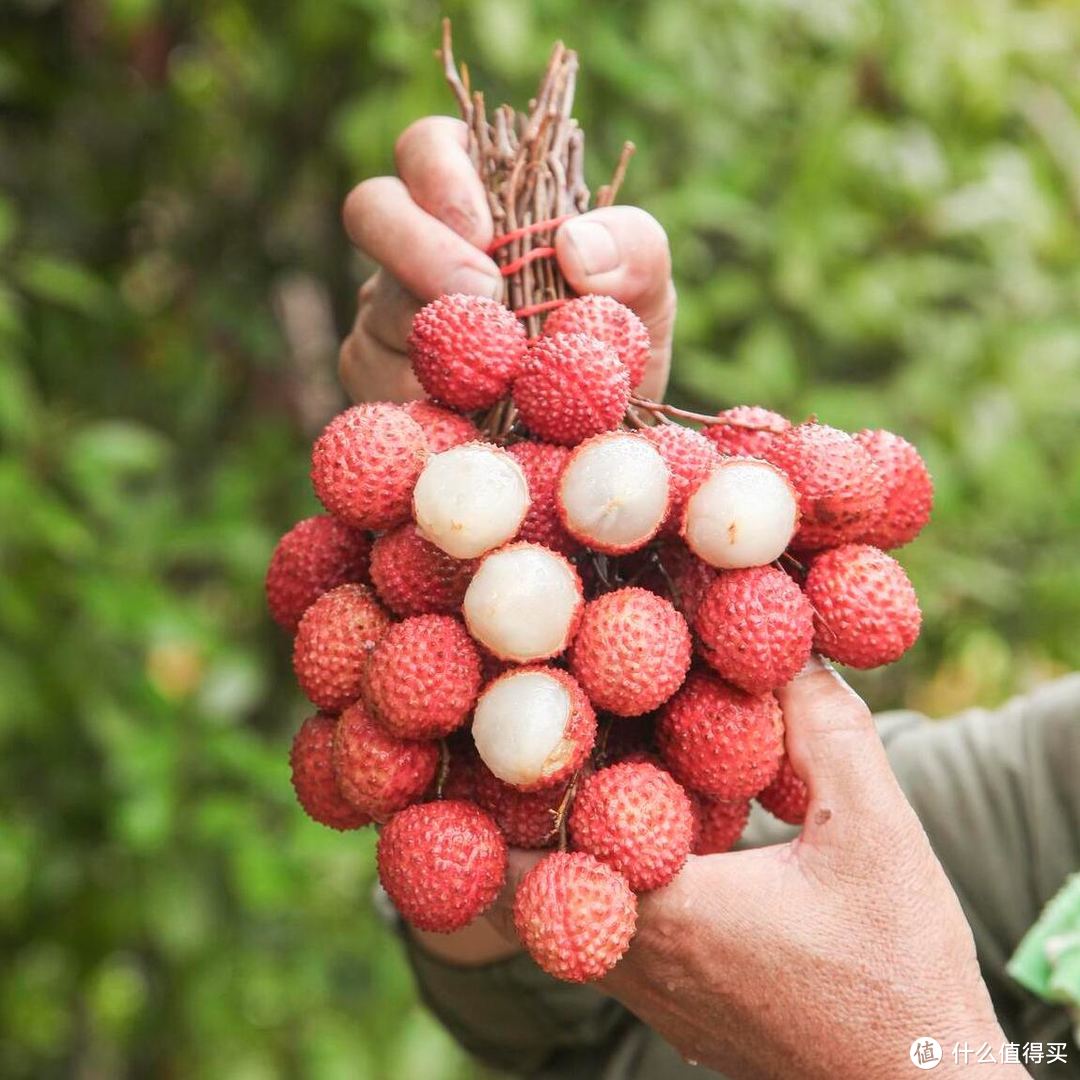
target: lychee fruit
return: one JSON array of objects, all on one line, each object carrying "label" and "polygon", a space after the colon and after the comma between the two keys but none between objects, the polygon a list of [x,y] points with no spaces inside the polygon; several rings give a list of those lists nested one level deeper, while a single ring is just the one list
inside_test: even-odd
[{"label": "lychee fruit", "polygon": [[624,954],[636,929],[637,902],[625,877],[585,852],[554,852],[544,857],[524,876],[516,892],[513,910],[515,930],[526,949],[541,969],[556,978],[575,984],[598,980],[612,968]]},{"label": "lychee fruit", "polygon": [[787,754],[781,760],[780,769],[772,782],[757,795],[757,802],[775,817],[788,824],[799,825],[805,821],[809,798],[807,784],[794,772]]},{"label": "lychee fruit", "polygon": [[438,613],[442,614],[453,613],[460,609],[466,589],[477,565],[474,560],[462,560],[454,558],[420,536],[414,524],[409,522],[376,538],[370,556],[370,576],[380,599],[398,616]]},{"label": "lychee fruit", "polygon": [[636,716],[655,710],[680,687],[690,666],[692,647],[691,635],[685,620],[669,601],[643,588],[627,587],[603,594],[588,602],[569,655],[570,669],[596,708],[620,716]]},{"label": "lychee fruit", "polygon": [[474,798],[478,805],[490,814],[504,834],[510,847],[529,849],[540,849],[551,846],[556,838],[556,815],[566,795],[568,781],[564,780],[556,785],[533,791],[524,792],[500,780],[483,765],[479,763],[474,776]]},{"label": "lychee fruit", "polygon": [[421,797],[434,780],[439,760],[439,750],[437,742],[400,739],[387,733],[359,700],[341,714],[334,734],[333,755],[334,770],[341,792],[350,803],[377,821],[384,822],[388,817]]},{"label": "lychee fruit", "polygon": [[636,433],[613,432],[591,437],[573,450],[560,478],[557,496],[557,504],[563,525],[574,538],[596,551],[619,555],[640,548],[654,536],[666,517],[670,498],[669,472],[661,454],[649,441]]},{"label": "lychee fruit", "polygon": [[513,543],[488,554],[481,561],[464,597],[463,610],[469,633],[497,658],[520,663],[549,659],[564,651],[576,630],[584,604],[581,580],[575,568],[565,557],[538,544]]},{"label": "lychee fruit", "polygon": [[680,690],[661,709],[655,730],[662,760],[678,781],[700,795],[729,801],[749,798],[759,793],[776,775],[784,749],[782,713],[773,694],[750,695],[725,683],[713,675],[693,670]]},{"label": "lychee fruit", "polygon": [[318,708],[328,711],[338,711],[360,696],[363,669],[371,650],[391,625],[391,617],[379,603],[371,589],[359,584],[344,584],[322,595],[306,611],[300,621],[293,645],[293,667],[301,689]]},{"label": "lychee fruit", "polygon": [[694,817],[690,798],[669,772],[648,761],[618,763],[599,770],[579,784],[568,822],[569,838],[574,849],[585,851],[624,875],[633,891],[641,892],[663,887],[678,873],[690,852],[694,831]]},{"label": "lychee fruit", "polygon": [[346,800],[339,789],[333,767],[332,755],[333,739],[337,723],[336,717],[321,713],[309,717],[299,729],[293,741],[290,756],[292,783],[297,799],[307,815],[315,821],[330,828],[342,831],[355,829],[370,824],[372,819]]},{"label": "lychee fruit", "polygon": [[741,836],[749,819],[750,809],[750,800],[725,801],[697,796],[694,800],[695,820],[695,833],[692,852],[700,856],[728,852]]},{"label": "lychee fruit", "polygon": [[915,591],[902,567],[894,558],[869,545],[849,544],[819,554],[812,561],[805,583],[805,591],[814,611],[814,649],[835,661],[856,668],[872,668],[898,660],[917,640],[921,624],[921,613]]},{"label": "lychee fruit", "polygon": [[900,436],[885,430],[862,430],[853,437],[877,463],[883,479],[884,505],[879,517],[871,519],[857,537],[858,541],[884,549],[897,548],[913,540],[930,519],[933,502],[933,483],[925,463],[915,447]]},{"label": "lychee fruit", "polygon": [[494,444],[475,442],[454,447],[429,458],[416,483],[413,495],[413,515],[421,535],[456,559],[472,559],[515,538],[529,508],[529,491],[524,473],[514,457]]},{"label": "lychee fruit", "polygon": [[409,517],[413,489],[428,455],[427,443],[422,427],[399,406],[386,403],[354,405],[331,420],[315,442],[312,452],[311,478],[316,495],[328,511],[345,523],[356,528],[380,530],[394,527]]},{"label": "lychee fruit", "polygon": [[599,294],[588,294],[571,299],[548,315],[543,331],[545,337],[559,333],[581,333],[595,338],[612,347],[628,371],[631,388],[636,387],[643,379],[650,356],[650,339],[646,326],[632,310],[610,296]]},{"label": "lychee fruit", "polygon": [[593,708],[578,683],[564,671],[542,665],[510,670],[483,689],[474,712],[472,733],[480,758],[496,777],[522,790],[536,790],[552,786],[570,776],[585,762],[595,742],[596,720]]},{"label": "lychee fruit", "polygon": [[686,544],[695,554],[714,567],[728,569],[765,565],[777,559],[785,550],[794,534],[798,515],[795,490],[781,471],[761,459],[732,457],[722,459],[692,491],[686,501],[681,530]]},{"label": "lychee fruit", "polygon": [[810,656],[814,632],[812,607],[798,584],[783,571],[770,565],[722,572],[706,594],[698,610],[694,625],[702,654],[710,666],[724,679],[751,694],[759,694],[785,685],[801,670]]},{"label": "lychee fruit", "polygon": [[596,434],[616,428],[623,420],[630,397],[630,379],[626,368],[612,347],[595,338],[579,333],[541,336],[530,348],[520,373],[514,383],[512,397],[522,423],[538,438],[549,442],[572,446]]},{"label": "lychee fruit", "polygon": [[723,422],[707,425],[702,432],[722,454],[757,457],[764,456],[764,450],[771,442],[774,436],[791,428],[791,422],[780,414],[759,406],[740,405],[718,412],[717,419]]},{"label": "lychee fruit", "polygon": [[402,405],[405,412],[420,425],[424,432],[429,452],[438,453],[457,445],[480,440],[481,436],[479,430],[470,418],[427,400],[420,399],[408,402]]},{"label": "lychee fruit", "polygon": [[522,324],[507,307],[490,298],[450,293],[430,302],[414,317],[408,343],[408,351],[414,374],[432,399],[462,411],[489,408],[509,393],[511,383],[519,371],[527,346],[527,337]]},{"label": "lychee fruit", "polygon": [[719,455],[714,445],[699,432],[677,424],[664,424],[653,428],[643,429],[642,434],[658,448],[668,467],[670,476],[671,498],[668,514],[661,529],[664,534],[678,535],[688,497],[702,483],[719,460]]},{"label": "lychee fruit", "polygon": [[508,451],[520,464],[525,474],[530,496],[530,507],[519,532],[520,539],[541,544],[564,555],[571,555],[580,550],[580,546],[567,532],[560,519],[556,504],[556,496],[558,481],[570,454],[569,448],[549,443],[524,440],[507,447]]},{"label": "lychee fruit", "polygon": [[400,738],[433,739],[445,736],[463,725],[469,717],[481,687],[481,663],[479,653],[460,620],[450,615],[429,614],[411,617],[391,627],[377,643],[364,669],[363,696],[374,716],[389,733]]},{"label": "lychee fruit", "polygon": [[352,528],[327,515],[318,515],[301,520],[279,540],[271,558],[265,580],[266,597],[272,616],[279,625],[290,632],[294,632],[304,612],[320,595],[341,584],[349,582],[367,583],[371,541],[366,533]]},{"label": "lychee fruit", "polygon": [[377,855],[380,882],[404,921],[421,930],[448,933],[468,925],[490,907],[505,882],[508,860],[507,843],[495,822],[477,806],[467,801],[445,800],[411,806],[394,815],[379,837]]},{"label": "lychee fruit", "polygon": [[796,492],[800,514],[799,526],[791,545],[800,550],[814,550],[838,545],[857,537],[869,523],[879,519],[884,507],[884,494],[881,470],[867,449],[845,432],[819,423],[804,423],[776,436],[762,452],[764,457],[785,472]]}]

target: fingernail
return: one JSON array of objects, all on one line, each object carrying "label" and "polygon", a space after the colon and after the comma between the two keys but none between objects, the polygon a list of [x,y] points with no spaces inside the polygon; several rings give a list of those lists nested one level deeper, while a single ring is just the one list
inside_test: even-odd
[{"label": "fingernail", "polygon": [[503,281],[500,275],[491,275],[471,267],[461,267],[451,275],[447,283],[446,292],[451,293],[461,293],[487,297],[501,301],[503,294]]},{"label": "fingernail", "polygon": [[562,231],[568,239],[576,254],[583,273],[590,276],[608,272],[616,268],[620,260],[619,251],[614,239],[609,230],[602,225],[588,221],[571,221],[564,225]]}]

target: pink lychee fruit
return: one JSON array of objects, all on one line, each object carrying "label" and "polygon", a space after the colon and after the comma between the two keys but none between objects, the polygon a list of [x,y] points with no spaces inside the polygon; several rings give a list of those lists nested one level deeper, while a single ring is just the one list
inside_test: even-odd
[{"label": "pink lychee fruit", "polygon": [[911,443],[894,433],[881,429],[860,431],[853,437],[876,461],[883,477],[884,503],[880,516],[869,521],[858,537],[859,541],[884,549],[897,548],[912,541],[929,521],[933,503],[933,483],[926,465],[918,451]]},{"label": "pink lychee fruit", "polygon": [[337,717],[321,713],[309,717],[300,728],[293,741],[290,756],[292,784],[300,805],[311,819],[330,828],[341,831],[357,829],[370,823],[372,819],[346,800],[339,789],[333,767],[332,754],[333,738],[337,723]]},{"label": "pink lychee fruit", "polygon": [[439,453],[454,446],[480,440],[481,434],[471,418],[427,400],[419,399],[401,405],[405,412],[420,425],[424,432],[428,448],[430,453]]},{"label": "pink lychee fruit", "polygon": [[722,454],[757,457],[761,457],[775,435],[790,429],[792,425],[789,420],[780,414],[759,406],[740,405],[717,412],[717,419],[723,422],[706,426],[702,432]]},{"label": "pink lychee fruit", "polygon": [[677,424],[666,424],[641,431],[643,435],[656,446],[667,464],[670,476],[671,499],[667,516],[661,530],[664,535],[678,536],[687,500],[692,492],[702,483],[719,460],[719,455],[714,445],[699,432]]},{"label": "pink lychee fruit", "polygon": [[477,564],[474,560],[455,559],[419,535],[411,521],[375,539],[370,560],[370,576],[379,598],[397,615],[446,614],[458,611]]},{"label": "pink lychee fruit", "polygon": [[549,315],[543,329],[544,336],[551,336],[557,333],[581,333],[597,339],[613,348],[628,371],[631,387],[636,387],[643,379],[650,356],[650,338],[644,323],[632,310],[610,296],[599,294],[588,294],[571,299]]},{"label": "pink lychee fruit", "polygon": [[757,797],[758,803],[778,819],[786,823],[794,825],[802,824],[805,820],[809,798],[807,785],[795,772],[786,753],[776,777]]}]

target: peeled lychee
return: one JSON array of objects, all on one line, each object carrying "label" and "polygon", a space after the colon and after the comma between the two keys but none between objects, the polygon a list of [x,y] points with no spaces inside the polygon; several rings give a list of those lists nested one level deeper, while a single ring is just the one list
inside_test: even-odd
[{"label": "peeled lychee", "polygon": [[691,636],[685,620],[669,601],[643,588],[627,587],[603,594],[588,603],[569,655],[570,669],[597,709],[621,716],[637,716],[656,709],[680,687],[689,668],[692,648]]},{"label": "peeled lychee", "polygon": [[850,544],[821,553],[813,559],[805,583],[806,594],[814,609],[815,649],[835,661],[856,668],[870,668],[894,662],[917,641],[921,624],[921,613],[915,591],[901,565],[879,549],[866,545]]},{"label": "peeled lychee", "polygon": [[806,783],[794,772],[786,753],[776,777],[757,797],[758,803],[778,819],[789,824],[796,825],[804,823],[807,810],[809,795]]},{"label": "peeled lychee", "polygon": [[665,885],[676,875],[690,853],[694,830],[694,817],[690,799],[682,788],[666,770],[646,761],[627,761],[601,769],[584,780],[578,787],[568,824],[570,840],[574,849],[585,851],[624,875],[635,892],[649,891]]},{"label": "peeled lychee", "polygon": [[492,299],[462,294],[443,295],[428,304],[414,317],[408,343],[408,351],[414,373],[426,392],[435,400],[463,411],[488,408],[507,395],[512,381],[519,371],[527,345],[527,337],[522,324],[508,308]]},{"label": "peeled lychee", "polygon": [[539,849],[551,846],[556,838],[556,814],[566,794],[568,781],[564,780],[553,786],[533,791],[524,792],[500,780],[481,763],[476,769],[474,781],[474,798],[478,805],[491,815],[505,835],[508,844],[512,847],[528,849]]},{"label": "peeled lychee", "polygon": [[584,603],[580,578],[575,568],[565,557],[538,544],[514,543],[490,553],[483,558],[465,594],[463,611],[470,634],[499,659],[523,663],[551,658],[564,651],[576,629]]},{"label": "peeled lychee", "polygon": [[298,800],[304,810],[314,821],[336,830],[352,830],[368,824],[373,820],[346,800],[339,789],[333,767],[332,756],[333,737],[337,722],[336,717],[321,713],[309,717],[300,728],[293,741],[290,756],[292,784]]},{"label": "peeled lychee", "polygon": [[747,824],[750,812],[750,800],[726,801],[695,796],[694,801],[696,827],[692,853],[700,856],[728,852],[741,836]]},{"label": "peeled lychee", "polygon": [[663,707],[657,720],[656,735],[662,759],[679,782],[700,795],[729,801],[749,798],[761,791],[776,775],[784,749],[782,716],[778,702],[772,694],[750,695],[705,672],[692,671],[681,689]]},{"label": "peeled lychee", "polygon": [[300,621],[293,646],[293,667],[301,689],[316,706],[327,711],[338,711],[360,696],[363,669],[371,650],[391,625],[392,619],[376,599],[371,589],[359,584],[345,584],[325,593],[307,609]]},{"label": "peeled lychee", "polygon": [[683,517],[682,532],[688,548],[712,566],[726,569],[765,565],[775,560],[784,552],[794,533],[798,516],[795,492],[785,476],[777,469],[761,459],[732,457],[721,459],[687,498]]},{"label": "peeled lychee", "polygon": [[455,559],[473,559],[515,537],[529,509],[529,493],[525,475],[515,458],[495,445],[480,442],[461,445],[430,457],[415,486],[413,497],[413,515],[421,535]]},{"label": "peeled lychee", "polygon": [[635,433],[612,432],[593,437],[574,449],[560,478],[557,499],[561,520],[570,534],[593,550],[619,555],[640,548],[654,536],[665,518],[670,500],[669,472],[662,456],[648,440]]},{"label": "peeled lychee", "polygon": [[511,670],[486,687],[480,696],[474,712],[472,735],[481,759],[496,777],[523,790],[535,790],[553,785],[568,777],[584,763],[595,742],[596,718],[592,707],[578,683],[564,671],[552,667],[536,666]]},{"label": "peeled lychee", "polygon": [[433,402],[421,399],[408,402],[402,405],[403,410],[420,425],[424,432],[428,448],[430,453],[440,453],[454,446],[479,440],[481,436],[478,429],[471,419]]},{"label": "peeled lychee", "polygon": [[519,532],[520,539],[541,544],[564,555],[571,555],[580,550],[580,545],[568,534],[561,521],[556,504],[556,494],[559,479],[570,454],[569,448],[549,443],[523,440],[508,447],[508,452],[519,462],[526,476],[531,505]]},{"label": "peeled lychee", "polygon": [[443,737],[463,725],[468,718],[481,688],[481,665],[479,653],[460,620],[452,616],[432,614],[412,617],[392,626],[377,643],[364,670],[363,685],[364,699],[377,719],[388,732],[400,738],[431,739]]},{"label": "peeled lychee", "polygon": [[723,422],[706,426],[702,432],[722,454],[757,457],[764,456],[764,450],[771,442],[774,436],[791,428],[791,422],[780,414],[759,406],[740,405],[718,412],[716,417]]},{"label": "peeled lychee", "polygon": [[643,379],[650,355],[650,340],[646,326],[633,311],[610,296],[599,294],[588,294],[571,299],[548,315],[543,330],[545,337],[560,333],[582,333],[597,339],[612,347],[628,371],[631,387],[636,387]]},{"label": "peeled lychee", "polygon": [[331,420],[313,445],[311,477],[316,495],[330,513],[354,528],[382,530],[397,525],[409,517],[413,489],[428,455],[427,443],[422,427],[399,406],[386,403],[355,405]]},{"label": "peeled lychee", "polygon": [[572,446],[596,434],[614,429],[621,423],[629,403],[630,381],[626,367],[612,348],[595,338],[578,333],[540,337],[530,348],[520,374],[514,382],[513,397],[521,422],[538,438],[549,442]]},{"label": "peeled lychee", "polygon": [[667,464],[670,476],[671,498],[668,514],[662,529],[665,534],[678,535],[688,497],[699,486],[719,460],[719,455],[714,445],[699,432],[677,424],[665,424],[644,430],[642,434],[657,447]]},{"label": "peeled lychee", "polygon": [[318,515],[300,521],[279,540],[268,567],[265,583],[268,604],[274,620],[285,629],[294,633],[304,612],[320,595],[341,584],[349,582],[367,583],[371,541],[365,532],[351,528],[327,515]]},{"label": "peeled lychee", "polygon": [[812,607],[798,584],[783,571],[770,565],[722,572],[706,594],[698,610],[694,625],[703,657],[721,677],[749,693],[756,694],[775,689],[786,684],[801,670],[810,656],[814,632]]},{"label": "peeled lychee", "polygon": [[897,548],[913,540],[929,520],[933,502],[933,483],[924,461],[916,448],[906,440],[890,431],[880,430],[862,430],[854,436],[855,441],[865,448],[878,465],[883,479],[884,503],[880,516],[870,520],[857,537],[858,541],[884,549]]},{"label": "peeled lychee", "polygon": [[800,514],[799,526],[792,543],[799,550],[815,550],[841,544],[858,536],[869,523],[879,519],[884,507],[884,494],[881,470],[869,452],[848,434],[831,427],[815,423],[803,423],[777,436],[762,452],[764,457],[785,472],[796,492]]},{"label": "peeled lychee", "polygon": [[453,613],[460,609],[466,589],[477,565],[475,561],[456,559],[420,536],[411,521],[377,538],[372,549],[370,561],[370,576],[380,599],[397,615],[405,616],[434,613]]},{"label": "peeled lychee", "polygon": [[380,882],[401,916],[414,927],[423,930],[448,933],[468,925],[490,907],[505,882],[508,857],[506,841],[494,821],[474,804],[465,801],[445,800],[411,806],[394,815],[379,837],[377,856]]},{"label": "peeled lychee", "polygon": [[522,879],[514,899],[514,923],[518,936],[535,962],[547,973],[565,982],[580,983],[597,980],[615,965],[627,949],[636,927],[637,901],[625,877],[585,852],[553,852],[539,861]]},{"label": "peeled lychee", "polygon": [[438,743],[431,741],[404,740],[388,734],[372,716],[365,705],[358,701],[341,713],[334,736],[333,755],[334,768],[340,790],[350,803],[377,821],[384,822],[391,815],[420,798],[435,778],[439,757]]}]

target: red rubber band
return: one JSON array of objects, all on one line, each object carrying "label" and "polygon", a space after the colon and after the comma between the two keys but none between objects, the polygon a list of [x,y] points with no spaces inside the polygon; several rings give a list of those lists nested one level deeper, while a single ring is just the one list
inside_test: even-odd
[{"label": "red rubber band", "polygon": [[535,248],[509,263],[501,267],[501,272],[504,277],[512,275],[526,265],[538,259],[552,257],[555,253],[555,248],[548,246]]},{"label": "red rubber band", "polygon": [[486,249],[487,254],[492,254],[507,245],[532,234],[549,230],[553,231],[576,214],[566,214],[561,216],[529,224],[513,230],[493,240]]},{"label": "red rubber band", "polygon": [[560,307],[566,303],[569,298],[556,298],[523,307],[514,311],[514,314],[521,319]]}]

